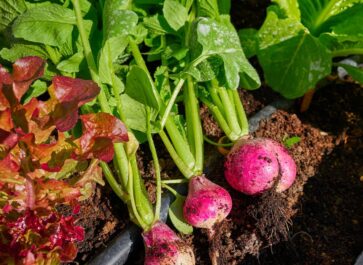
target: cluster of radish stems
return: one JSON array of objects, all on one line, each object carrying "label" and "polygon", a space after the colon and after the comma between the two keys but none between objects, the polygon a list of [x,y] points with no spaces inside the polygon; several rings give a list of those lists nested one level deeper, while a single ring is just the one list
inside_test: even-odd
[{"label": "cluster of radish stems", "polygon": [[[170,99],[167,104],[161,100],[160,95],[157,96],[162,106],[162,114],[160,118],[161,129],[158,134],[174,162],[180,171],[187,180],[194,176],[202,175],[203,171],[204,154],[203,145],[204,140],[199,110],[199,103],[195,91],[195,84],[192,77],[188,76],[184,79],[180,79],[174,89]],[[156,202],[154,208],[148,198],[143,181],[140,175],[135,154],[139,144],[129,129],[130,142],[114,144],[115,154],[113,162],[115,171],[112,171],[107,163],[101,161],[101,166],[108,182],[116,194],[128,207],[131,220],[138,225],[145,231],[149,230],[160,217],[162,186],[175,194],[175,190],[168,184],[185,182],[185,180],[161,180],[160,167],[156,150],[152,135],[150,120],[151,111],[149,107],[145,105],[147,116],[147,141],[152,155],[156,178]],[[212,80],[209,87],[212,100],[200,97],[201,101],[208,107],[219,124],[231,141],[235,141],[248,133],[248,122],[238,94],[237,90],[227,90],[218,86],[218,80]],[[111,109],[107,101],[104,84],[101,83],[96,64],[84,27],[80,5],[78,0],[73,0],[75,13],[86,60],[90,70],[91,78],[102,88],[97,98],[102,112],[111,113]],[[187,133],[187,141],[183,137],[170,113],[178,95],[182,91],[183,95]],[[129,44],[132,55],[137,65],[145,71],[151,81],[152,78],[137,44],[130,37]],[[121,92],[117,86],[112,86],[113,93],[117,101],[117,115],[125,124],[126,118],[123,112],[120,96]],[[191,14],[190,21],[194,19],[196,14]],[[187,31],[186,38],[191,34]],[[113,175],[116,171],[117,176]]]}]

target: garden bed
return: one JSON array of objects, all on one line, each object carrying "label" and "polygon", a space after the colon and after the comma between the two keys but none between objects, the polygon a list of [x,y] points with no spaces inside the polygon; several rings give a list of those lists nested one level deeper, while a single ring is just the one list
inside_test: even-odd
[{"label": "garden bed", "polygon": [[[62,237],[52,237],[49,250],[43,246],[38,250],[45,252],[41,259],[50,257],[52,247],[69,250],[53,258],[65,261],[76,259],[68,264],[143,264],[145,251],[142,242],[141,231],[149,244],[147,254],[151,258],[164,259],[165,242],[175,239],[174,235],[156,247],[149,242],[154,240],[153,228],[166,221],[193,250],[196,264],[259,264],[353,264],[363,247],[363,113],[363,89],[349,77],[344,82],[330,69],[346,69],[352,78],[362,79],[358,63],[354,67],[339,64],[341,59],[324,35],[335,29],[321,25],[300,25],[300,13],[293,8],[265,13],[270,1],[232,1],[231,17],[234,26],[239,29],[267,27],[256,30],[248,29],[237,35],[224,12],[229,9],[227,2],[217,1],[214,8],[217,13],[210,12],[208,5],[173,8],[179,3],[169,0],[146,11],[152,13],[154,8],[160,12],[158,16],[142,17],[139,9],[131,11],[125,6],[121,13],[128,16],[130,31],[116,36],[125,41],[125,47],[111,59],[111,45],[119,43],[109,35],[117,17],[123,24],[125,17],[115,12],[110,1],[104,7],[101,1],[94,4],[105,9],[104,13],[96,9],[90,11],[100,30],[105,30],[102,49],[97,51],[99,62],[92,58],[94,35],[87,41],[82,23],[86,21],[79,0],[68,2],[75,11],[77,23],[71,26],[80,33],[83,51],[78,51],[78,56],[87,58],[87,66],[81,71],[65,67],[54,55],[47,58],[58,70],[50,75],[63,75],[62,69],[72,77],[91,78],[97,83],[66,77],[47,77],[53,85],[39,94],[37,99],[32,99],[35,110],[28,109],[23,97],[36,97],[33,91],[26,95],[17,88],[17,71],[29,61],[37,62],[39,68],[26,86],[43,74],[46,61],[34,56],[16,62],[10,75],[4,67],[0,91],[12,88],[3,98],[9,120],[9,133],[15,131],[20,150],[35,156],[30,159],[22,157],[19,163],[20,175],[25,173],[27,215],[37,214],[34,196],[33,180],[26,174],[35,172],[34,166],[42,170],[34,183],[42,184],[41,174],[60,171],[64,165],[52,151],[46,161],[29,146],[56,145],[62,138],[75,142],[68,150],[70,159],[92,159],[87,170],[81,162],[72,168],[76,173],[67,173],[74,179],[63,184],[64,176],[55,174],[54,189],[62,193],[61,185],[75,185],[87,199],[78,203],[71,199],[72,192],[64,192],[65,200],[57,204],[50,191],[46,198],[62,216],[58,230]],[[261,141],[276,161],[276,176],[264,185],[262,196],[245,196],[228,185],[224,172],[224,156],[216,150],[225,132],[231,145],[244,138],[270,138],[286,146],[297,165],[297,178],[289,190],[279,193],[281,179],[296,169],[273,144]],[[180,216],[167,220],[167,211],[174,195],[183,203],[187,190],[185,178],[192,181],[199,179],[202,171],[209,179],[227,190],[234,203],[230,213],[230,197],[214,188],[213,194],[221,195],[219,200],[210,200],[223,216],[209,230],[194,228],[193,235],[185,219],[195,227],[204,227],[187,219],[189,212],[198,212],[196,205],[190,208],[179,206]],[[25,111],[29,127],[34,118],[40,135],[47,124],[60,131],[50,132],[45,141],[27,142],[17,119],[19,110]],[[299,44],[296,49],[285,42],[285,35],[264,47],[271,34],[278,37],[285,24],[293,21],[299,25],[291,38]],[[100,91],[99,100],[82,107],[78,128],[74,127],[78,119],[77,108],[69,116],[59,115],[58,110],[69,110],[67,103],[77,98],[72,106],[78,107],[95,98]],[[310,108],[303,114],[300,100],[288,101],[280,97],[295,98],[312,94],[311,86],[317,88]],[[75,82],[79,89],[90,88],[90,95],[81,92],[79,98],[71,94],[75,91],[65,86],[66,96],[62,97],[62,82]],[[42,99],[49,100],[46,116],[48,124],[38,117]],[[101,184],[102,169],[107,180],[105,186],[97,185],[91,197],[87,196],[95,185],[87,182],[93,180]],[[261,89],[254,91],[234,91],[238,84],[253,90],[260,85],[257,71],[262,81]],[[29,262],[34,259],[32,245],[27,252],[17,253]],[[252,159],[270,165],[271,157],[256,154]],[[182,40],[164,48],[162,42],[178,35]],[[40,239],[49,237],[39,226],[33,227]],[[5,199],[2,212],[9,214],[12,206]],[[238,38],[256,71],[245,60]],[[49,7],[73,13],[65,7],[50,4]],[[105,133],[112,126],[118,127],[118,134]],[[243,108],[238,99],[239,94],[249,120],[249,129]],[[95,145],[77,145],[89,139]],[[16,245],[25,242],[14,240],[13,249],[21,249]],[[302,44],[310,52],[299,53]],[[258,180],[254,174],[249,183],[255,184]],[[109,126],[99,127],[102,121],[108,121]],[[286,68],[285,63],[292,53],[293,57]],[[91,128],[100,128],[97,132],[87,132]],[[96,141],[100,144],[108,144],[100,148],[96,148]],[[142,19],[145,26],[135,27]],[[357,9],[349,9],[353,18]],[[111,144],[127,141],[123,146]],[[152,28],[160,22],[159,31]],[[184,248],[188,258],[193,256]],[[10,250],[1,255],[12,255]],[[171,243],[181,246],[179,240]],[[50,47],[45,53],[52,55]],[[201,109],[196,108],[198,98]],[[16,21],[13,30],[19,29]],[[136,139],[143,143],[139,148]],[[249,194],[261,194],[257,190]],[[84,146],[94,148],[87,151]]]},{"label": "garden bed", "polygon": [[[284,209],[287,218],[291,218],[288,234],[273,239],[272,244],[287,240],[274,246],[269,246],[268,241],[261,233],[265,224],[254,225],[255,221],[251,216],[251,209],[260,199],[246,197],[230,189],[222,176],[223,163],[218,163],[209,177],[230,191],[235,206],[227,221],[221,225],[214,244],[220,251],[222,264],[282,264],[351,264],[360,252],[363,240],[360,236],[362,232],[363,212],[359,202],[363,199],[362,184],[359,179],[362,162],[362,107],[360,103],[363,99],[361,87],[353,84],[332,84],[317,93],[310,110],[302,115],[293,107],[287,111],[279,110],[268,120],[261,122],[260,127],[253,135],[267,137],[280,141],[292,136],[300,136],[302,141],[292,146],[291,152],[298,165],[298,180],[286,194],[288,204]],[[82,220],[88,220],[85,224],[87,237],[80,247],[78,261],[82,263],[92,257],[96,249],[100,250],[107,245],[107,240],[113,238],[128,222],[125,209],[117,198],[111,196],[107,186],[97,192],[91,203],[98,214],[94,215],[93,209],[85,219],[85,212],[81,212]],[[198,264],[209,264],[206,235],[200,230],[193,236],[183,236],[194,248]],[[260,92],[243,93],[244,104],[250,116],[265,105],[265,99],[261,99]],[[160,152],[166,175],[178,174],[166,152]],[[139,155],[140,164],[143,163],[144,175],[151,179],[149,160],[149,154],[145,151]],[[218,136],[218,129],[208,116],[204,116],[204,127],[210,136]],[[136,250],[130,259],[131,264],[142,264],[142,251]],[[148,186],[151,195],[154,185],[149,180]],[[214,147],[207,145],[206,149],[214,149]],[[224,158],[220,156],[215,161],[220,161]]]}]

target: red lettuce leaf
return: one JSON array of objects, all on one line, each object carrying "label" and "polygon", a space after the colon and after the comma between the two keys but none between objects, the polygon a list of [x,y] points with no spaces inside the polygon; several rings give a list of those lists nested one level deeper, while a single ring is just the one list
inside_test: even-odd
[{"label": "red lettuce leaf", "polygon": [[13,128],[14,126],[11,114],[11,110],[10,109],[6,109],[2,111],[0,111],[0,129],[4,130],[5,131],[10,132]]},{"label": "red lettuce leaf", "polygon": [[10,74],[5,68],[0,65],[0,111],[2,111],[10,107],[10,105],[7,98],[6,97],[3,92],[3,86],[6,85],[10,85],[12,82],[12,78]]},{"label": "red lettuce leaf", "polygon": [[0,223],[2,238],[0,241],[0,260],[15,260],[21,264],[42,264],[52,261],[52,264],[57,264],[61,262],[67,262],[71,261],[75,258],[77,253],[76,242],[84,240],[84,231],[82,227],[75,225],[72,216],[66,217],[62,216],[54,210],[50,210],[45,208],[39,208],[32,210],[27,210],[17,217],[0,216]]},{"label": "red lettuce leaf", "polygon": [[128,136],[126,128],[124,124],[120,120],[113,116],[109,114],[105,113],[99,113],[95,114],[91,114],[81,115],[80,117],[82,124],[83,135],[78,139],[79,147],[76,151],[76,154],[85,159],[96,158],[107,162],[112,160],[114,154],[113,143],[120,142],[124,142],[128,141]]},{"label": "red lettuce leaf", "polygon": [[13,92],[16,98],[20,101],[21,98],[29,88],[29,87],[34,80],[40,78],[44,73],[45,62],[42,58],[34,56],[28,56],[30,57],[25,57],[17,60],[13,65],[13,71],[12,75],[13,79]]},{"label": "red lettuce leaf", "polygon": [[88,102],[94,99],[98,94],[100,89],[95,82],[88,80],[76,79],[68,77],[57,76],[53,78],[52,83],[50,90],[51,97],[55,98],[58,102],[55,107],[52,115],[56,126],[58,130],[62,131],[66,131],[72,128],[76,123],[78,119],[78,108]]}]

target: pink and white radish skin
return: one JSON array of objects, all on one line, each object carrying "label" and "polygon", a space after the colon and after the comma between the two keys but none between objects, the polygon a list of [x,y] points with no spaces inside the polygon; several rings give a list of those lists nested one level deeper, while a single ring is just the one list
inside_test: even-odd
[{"label": "pink and white radish skin", "polygon": [[195,258],[192,249],[182,240],[175,234],[173,230],[169,228],[166,224],[158,220],[152,227],[149,231],[147,231],[142,234],[144,242],[145,248],[145,265],[195,265]]},{"label": "pink and white radish skin", "polygon": [[[207,229],[209,241],[213,244],[213,238],[215,233],[214,226],[224,220],[230,212],[232,208],[232,200],[230,194],[222,187],[210,181],[204,176],[194,176],[189,182],[189,188],[188,195],[185,201],[183,209],[183,214],[186,221],[194,227]],[[209,255],[211,260],[212,265],[217,265],[219,254],[218,249],[212,247],[209,251]]]},{"label": "pink and white radish skin", "polygon": [[204,176],[194,176],[189,182],[189,189],[187,197],[184,204],[183,211],[185,220],[191,225],[198,228],[213,229],[213,226],[225,219],[232,209],[232,200],[230,194],[222,187],[210,181]]},{"label": "pink and white radish skin", "polygon": [[286,149],[279,143],[270,139],[264,138],[258,138],[247,140],[243,139],[234,146],[228,155],[225,164],[225,177],[228,183],[235,189],[247,195],[258,195],[270,189],[274,186],[276,181],[276,192],[282,192],[288,189],[293,183],[296,177],[296,164]]}]

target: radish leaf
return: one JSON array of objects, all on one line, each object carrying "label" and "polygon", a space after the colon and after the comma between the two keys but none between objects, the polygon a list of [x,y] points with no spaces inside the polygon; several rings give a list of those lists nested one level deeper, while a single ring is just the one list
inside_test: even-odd
[{"label": "radish leaf", "polygon": [[175,228],[180,232],[184,234],[192,234],[193,232],[193,227],[187,223],[185,219],[184,218],[183,211],[183,207],[186,197],[178,194],[176,194],[176,198],[169,208],[169,217]]}]

